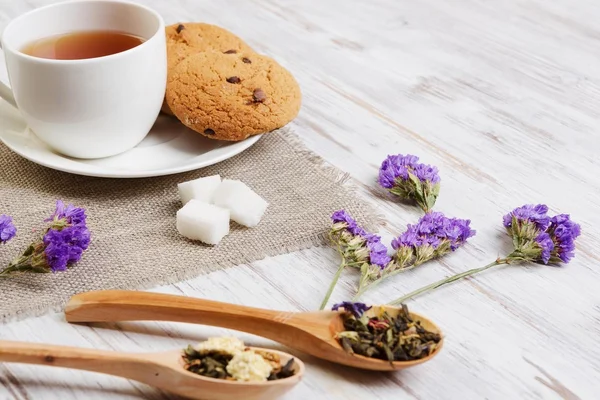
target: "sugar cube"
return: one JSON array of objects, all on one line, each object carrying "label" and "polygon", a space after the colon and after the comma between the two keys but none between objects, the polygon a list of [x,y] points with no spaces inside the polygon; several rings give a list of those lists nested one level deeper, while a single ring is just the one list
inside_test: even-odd
[{"label": "sugar cube", "polygon": [[266,201],[249,187],[241,181],[224,179],[215,192],[213,198],[213,203],[218,206],[229,210],[232,220],[242,225],[249,227],[254,227],[259,223],[268,205]]},{"label": "sugar cube", "polygon": [[208,176],[185,182],[179,183],[178,186],[179,193],[181,200],[184,205],[192,199],[200,200],[207,203],[211,203],[215,191],[222,181],[219,175],[214,175],[212,176]]},{"label": "sugar cube", "polygon": [[229,233],[230,212],[226,209],[194,199],[192,199],[176,213],[176,226],[179,233],[188,238],[194,240],[199,240],[208,244],[218,244],[222,238]]}]

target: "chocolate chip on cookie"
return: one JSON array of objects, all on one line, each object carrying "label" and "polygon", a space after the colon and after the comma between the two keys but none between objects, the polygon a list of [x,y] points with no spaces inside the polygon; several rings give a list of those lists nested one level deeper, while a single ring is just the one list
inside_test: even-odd
[{"label": "chocolate chip on cookie", "polygon": [[176,31],[178,34],[181,33],[182,30],[186,28],[185,27],[183,24],[178,24],[178,27],[177,25]]},{"label": "chocolate chip on cookie", "polygon": [[262,89],[258,88],[253,91],[253,95],[252,95],[254,103],[263,103],[267,98],[266,94],[265,93]]},{"label": "chocolate chip on cookie", "polygon": [[246,57],[243,57],[242,60],[243,62],[249,64],[253,62],[248,58]]},{"label": "chocolate chip on cookie", "polygon": [[241,82],[241,80],[240,78],[236,76],[231,76],[233,77],[228,77],[226,80],[228,83],[237,84]]},{"label": "chocolate chip on cookie", "polygon": [[[213,139],[235,141],[242,140],[252,135],[268,132],[283,126],[295,118],[299,111],[301,103],[301,94],[299,86],[291,73],[269,57],[252,53],[252,63],[245,63],[241,57],[232,57],[221,52],[204,52],[189,56],[172,69],[168,77],[166,97],[169,106],[175,115],[183,124],[205,136]],[[229,78],[238,78],[240,82],[232,85]],[[254,106],[248,106],[249,101]]]},{"label": "chocolate chip on cookie", "polygon": [[236,54],[237,52],[237,50],[231,49],[226,51],[225,50],[224,54]]}]

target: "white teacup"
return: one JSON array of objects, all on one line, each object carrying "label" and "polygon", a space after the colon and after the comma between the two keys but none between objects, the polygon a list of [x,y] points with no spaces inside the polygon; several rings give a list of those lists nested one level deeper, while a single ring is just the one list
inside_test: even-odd
[{"label": "white teacup", "polygon": [[[121,153],[134,147],[147,135],[156,119],[164,98],[166,83],[166,51],[164,21],[158,13],[144,6],[120,1],[92,0],[60,3],[36,9],[11,21],[4,31],[1,40],[12,90],[0,83],[0,96],[18,107],[30,128],[41,140],[60,153],[77,158],[101,158]],[[24,47],[36,40],[60,34],[84,31],[108,31],[125,32],[146,39],[143,43],[126,51],[102,57],[76,60],[57,60],[34,57],[20,52]]]}]

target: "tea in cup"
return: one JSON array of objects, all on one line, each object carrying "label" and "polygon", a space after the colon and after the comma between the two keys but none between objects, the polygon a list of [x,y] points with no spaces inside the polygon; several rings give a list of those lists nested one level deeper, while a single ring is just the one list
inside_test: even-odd
[{"label": "tea in cup", "polygon": [[36,136],[57,152],[76,158],[101,158],[125,152],[140,143],[151,129],[159,113],[165,94],[167,68],[164,22],[158,13],[142,5],[120,1],[88,0],[54,4],[31,11],[11,21],[2,34],[1,43],[5,56],[11,88],[0,86],[0,96],[17,107]]}]

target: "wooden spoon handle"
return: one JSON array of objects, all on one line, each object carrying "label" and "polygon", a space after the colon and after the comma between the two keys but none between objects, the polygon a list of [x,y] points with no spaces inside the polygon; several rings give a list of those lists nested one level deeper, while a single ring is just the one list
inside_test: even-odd
[{"label": "wooden spoon handle", "polygon": [[137,291],[124,291],[111,290],[105,291],[87,292],[73,296],[66,306],[65,313],[68,322],[130,321],[156,320],[193,323],[228,328],[263,336],[286,344],[290,342],[289,334],[298,329],[288,322],[293,320],[296,313],[274,311],[188,297]]},{"label": "wooden spoon handle", "polygon": [[105,373],[113,375],[128,377],[128,375],[119,373],[126,366],[132,367],[142,363],[147,363],[147,361],[141,360],[131,355],[113,352],[53,345],[12,341],[0,341],[0,361],[43,365],[70,368]]}]

